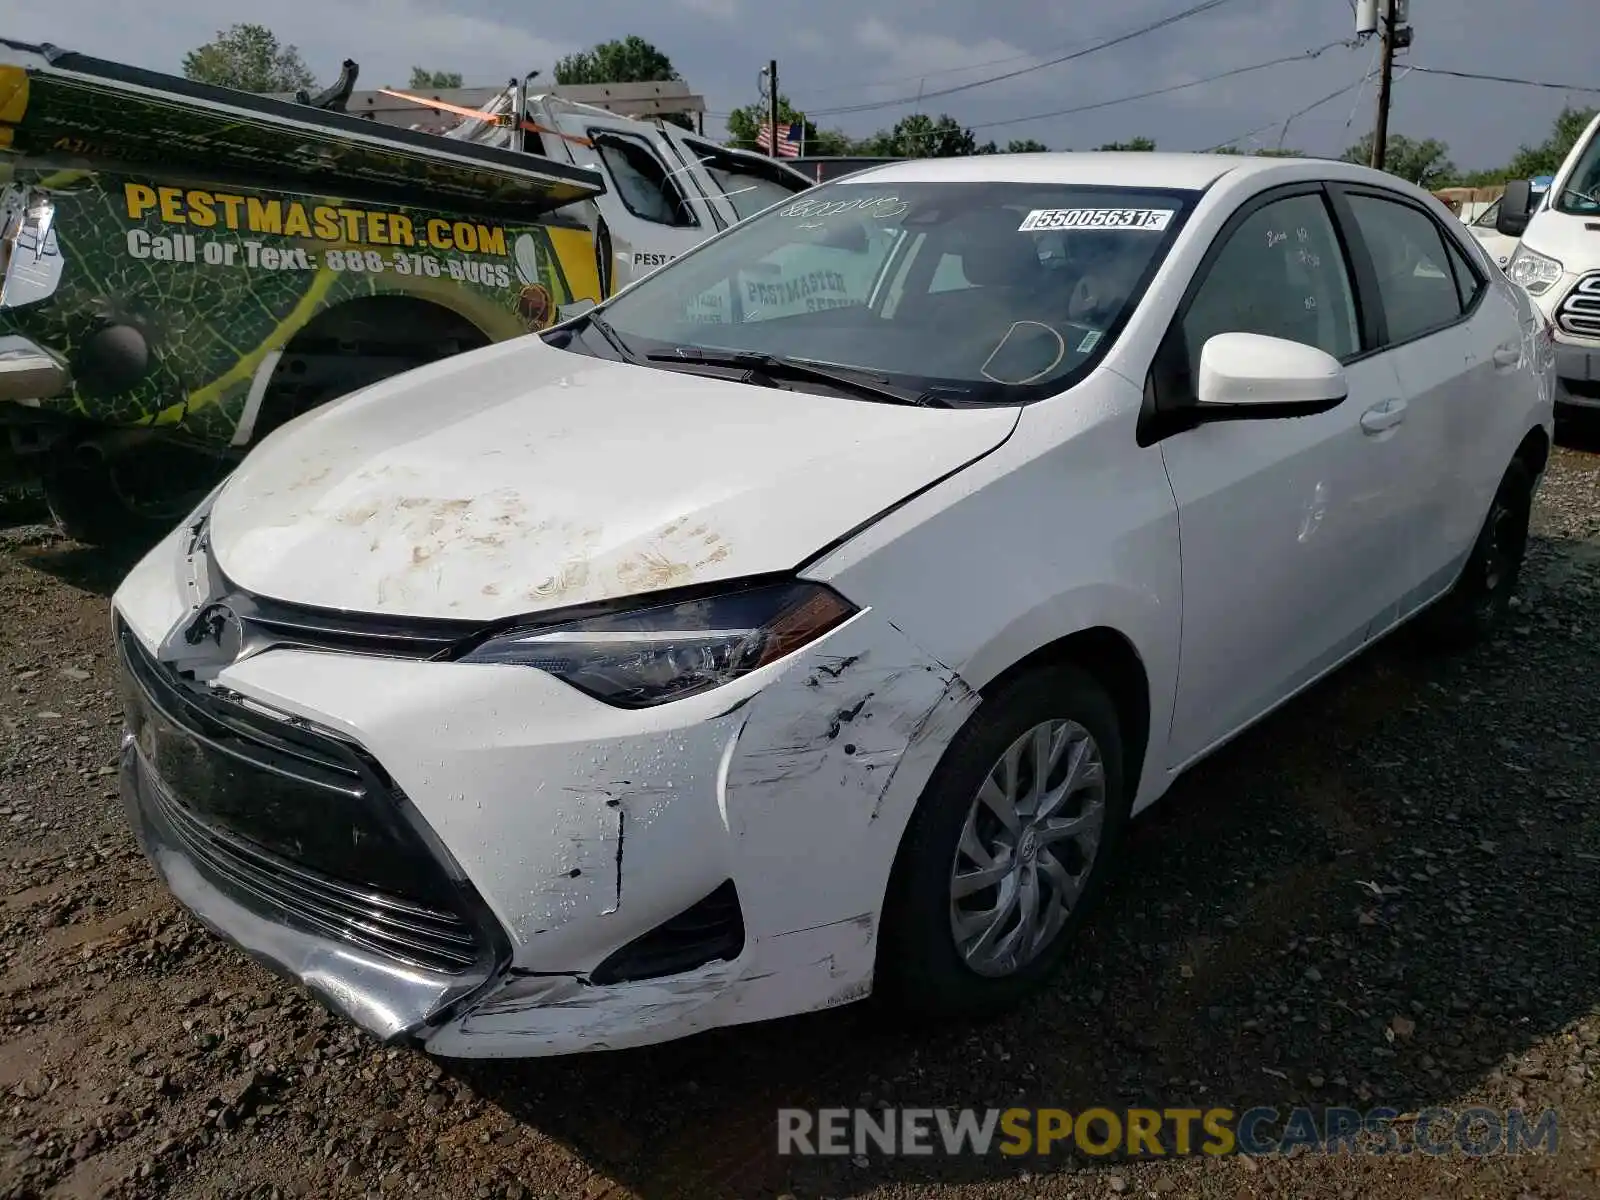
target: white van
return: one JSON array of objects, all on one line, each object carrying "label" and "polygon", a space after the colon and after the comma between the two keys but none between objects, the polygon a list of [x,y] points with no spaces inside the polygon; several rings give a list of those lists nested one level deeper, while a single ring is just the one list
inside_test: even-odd
[{"label": "white van", "polygon": [[1557,345],[1558,405],[1600,410],[1600,118],[1598,114],[1575,144],[1542,197],[1535,198],[1531,181],[1509,181],[1502,197],[1496,227],[1500,234],[1521,239],[1506,269],[1510,278],[1525,289],[1551,322]]}]

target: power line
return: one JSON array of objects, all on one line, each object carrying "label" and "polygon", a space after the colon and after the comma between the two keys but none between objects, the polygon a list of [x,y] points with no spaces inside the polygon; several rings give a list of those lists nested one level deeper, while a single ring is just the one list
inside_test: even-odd
[{"label": "power line", "polygon": [[[977,124],[969,128],[990,128],[1079,113],[1178,91],[1278,65],[1313,58],[1337,46],[1351,46],[1351,42],[1341,40],[1302,54],[1279,58],[1168,87],[1057,111]],[[1405,72],[1536,87],[1553,90],[1600,94],[1600,87],[1571,84],[1426,67],[1407,64]],[[1373,74],[1371,67],[1354,83],[1293,114],[1284,122],[1274,121],[1220,145],[1225,146],[1242,139],[1280,126],[1368,82]],[[946,73],[968,69],[987,64],[974,64],[967,68],[949,68]],[[828,115],[838,110],[815,110],[817,115]],[[707,114],[707,116],[728,116],[732,114]]]},{"label": "power line", "polygon": [[1099,42],[1085,48],[1005,73],[949,87],[884,101],[808,110],[812,117],[871,111],[946,96],[1014,78],[1079,58],[1141,37],[1216,8],[1233,0],[1203,0],[1198,3],[1162,19],[1110,39]]},{"label": "power line", "polygon": [[1488,81],[1562,91],[1600,94],[1600,87],[1542,81],[1521,78],[1416,66],[1411,66],[1410,70],[1417,73],[1452,77],[1471,80]]},{"label": "power line", "polygon": [[1282,121],[1275,120],[1210,147],[1205,152],[1214,153],[1264,132],[1281,127],[1285,129],[1294,120],[1364,85],[1371,76],[1370,68],[1360,78],[1292,113]]},{"label": "power line", "polygon": [[[931,78],[1036,58],[1036,52],[1024,52],[995,59],[971,63],[960,66],[924,71],[911,75],[870,80],[842,87],[829,87],[821,90],[823,94],[836,94],[843,92],[867,90],[873,87],[897,83],[919,82]],[[1083,39],[1055,47],[1045,53],[1065,52],[1093,44],[1096,39]],[[816,94],[816,89],[809,89],[809,94]]]},{"label": "power line", "polygon": [[1203,78],[1107,100],[1072,107],[1055,111],[980,123],[970,126],[973,130],[992,128],[1086,112],[1161,95],[1168,94],[1280,65],[1314,59],[1332,48],[1351,45],[1347,42],[1338,41],[1298,54],[1285,56],[1236,68]]}]

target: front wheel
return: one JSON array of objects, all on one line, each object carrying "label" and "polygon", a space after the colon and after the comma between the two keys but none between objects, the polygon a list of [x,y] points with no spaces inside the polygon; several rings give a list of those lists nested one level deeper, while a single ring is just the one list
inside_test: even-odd
[{"label": "front wheel", "polygon": [[1008,1009],[1042,985],[1063,961],[1074,933],[1099,897],[1127,820],[1121,736],[1115,707],[1102,687],[1080,669],[1057,667],[1020,677],[983,703],[947,751],[906,831],[886,900],[875,992],[895,1008],[930,1017],[986,1017]]}]

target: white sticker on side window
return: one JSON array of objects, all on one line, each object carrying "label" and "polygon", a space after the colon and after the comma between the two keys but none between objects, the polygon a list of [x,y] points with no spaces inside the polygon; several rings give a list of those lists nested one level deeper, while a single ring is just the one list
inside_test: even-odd
[{"label": "white sticker on side window", "polygon": [[1165,231],[1176,210],[1165,209],[1092,208],[1037,210],[1030,211],[1019,227],[1018,232],[1065,229],[1099,229]]}]

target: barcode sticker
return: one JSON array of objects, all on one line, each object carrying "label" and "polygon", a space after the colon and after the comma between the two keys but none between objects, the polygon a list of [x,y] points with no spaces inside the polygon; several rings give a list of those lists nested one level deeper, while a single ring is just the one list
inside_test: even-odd
[{"label": "barcode sticker", "polygon": [[1175,213],[1170,209],[1075,208],[1070,209],[1035,210],[1030,211],[1019,227],[1018,232],[1031,231],[1073,229],[1092,229],[1164,231]]}]

